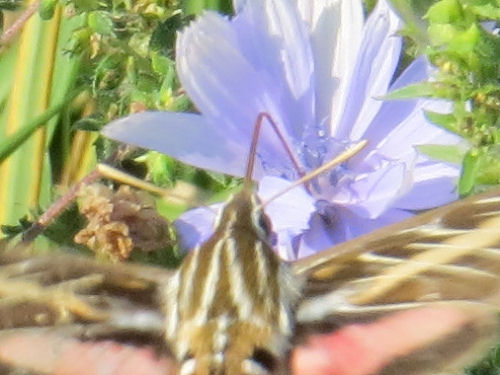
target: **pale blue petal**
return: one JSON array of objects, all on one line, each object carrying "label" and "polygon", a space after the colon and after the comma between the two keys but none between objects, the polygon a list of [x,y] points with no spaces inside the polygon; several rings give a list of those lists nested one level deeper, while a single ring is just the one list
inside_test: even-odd
[{"label": "pale blue petal", "polygon": [[411,210],[422,210],[440,206],[450,203],[458,198],[457,183],[459,177],[460,169],[457,165],[451,165],[441,162],[427,161],[426,163],[422,163],[414,170],[413,175],[414,183],[410,191],[395,203],[394,206],[402,209]]},{"label": "pale blue petal", "polygon": [[268,203],[265,203],[276,194],[284,190],[291,185],[290,181],[273,177],[265,177],[260,181],[258,191],[259,195],[265,204],[265,212],[271,219],[273,232],[277,234],[277,244],[276,249],[282,258],[289,259],[297,251],[294,247],[294,239],[308,229],[310,217],[315,210],[315,199],[301,186],[296,187]]},{"label": "pale blue petal", "polygon": [[275,232],[289,228],[294,228],[295,234],[299,234],[304,230],[308,228],[308,222],[311,215],[315,210],[315,199],[302,186],[298,186],[280,196],[267,204],[267,200],[289,187],[292,183],[287,180],[269,176],[263,178],[259,183],[258,193],[265,204],[265,211],[269,216],[273,218],[272,225]]},{"label": "pale blue petal", "polygon": [[[225,129],[226,137],[243,144],[248,144],[258,114],[264,111],[269,113],[277,123],[289,144],[299,143],[305,126],[313,121],[312,57],[305,30],[292,6],[286,2],[270,0],[264,8],[260,2],[248,2],[232,21],[210,12],[206,13],[179,36],[177,46],[177,61],[179,74],[184,87],[193,101],[204,116]],[[271,127],[264,124],[258,147],[258,153],[268,172],[277,175],[295,173],[289,158]]]},{"label": "pale blue petal", "polygon": [[242,10],[233,20],[233,25],[238,36],[240,48],[243,54],[252,65],[256,71],[269,73],[266,82],[267,95],[273,100],[273,104],[283,109],[276,120],[281,123],[294,139],[301,139],[305,126],[312,123],[314,119],[314,92],[313,79],[314,67],[308,32],[300,18],[292,1],[273,0],[248,2]]},{"label": "pale blue petal", "polygon": [[336,244],[343,242],[346,238],[345,233],[345,225],[347,224],[344,219],[333,215],[325,216],[322,217],[319,213],[315,213],[310,222],[310,228],[300,239],[300,243],[298,251],[295,255],[297,259],[309,256],[321,251],[325,250]]},{"label": "pale blue petal", "polygon": [[[408,164],[413,161],[417,153],[415,145],[434,144],[441,144],[454,145],[463,141],[456,135],[430,123],[425,116],[425,109],[445,113],[451,111],[451,103],[439,100],[423,99],[417,100],[393,100],[385,101],[362,138],[370,141],[367,150],[362,152],[359,157],[353,159],[352,164],[365,162],[362,155],[366,155],[371,149],[388,158],[404,161]],[[396,81],[391,87],[391,90],[426,79],[429,66],[425,59],[421,58],[414,61]],[[457,174],[459,169],[457,165]]]},{"label": "pale blue petal", "polygon": [[[405,128],[404,123],[413,112],[421,112],[423,103],[418,100],[410,99],[412,100],[393,100],[383,101],[379,111],[362,137],[370,142],[370,148],[378,147],[379,143],[383,142],[388,138],[389,134],[397,128]],[[412,63],[398,78],[391,87],[390,91],[415,83],[428,79],[428,72],[427,74],[428,65],[425,59],[419,58]],[[407,148],[408,144],[412,143],[414,138],[404,136],[400,138],[397,138],[396,142],[404,142],[403,147]],[[423,118],[421,123],[415,122],[415,126],[408,129],[403,129],[403,131],[420,131],[419,126],[428,122],[424,119]]]},{"label": "pale blue petal", "polygon": [[424,81],[428,79],[430,75],[432,68],[428,61],[424,56],[420,56],[411,62],[409,66],[403,71],[393,83],[390,87],[389,91],[393,91],[409,85],[415,83]]},{"label": "pale blue petal", "polygon": [[347,88],[351,83],[351,77],[363,32],[364,17],[362,4],[361,0],[297,0],[297,5],[302,18],[309,27],[314,58],[316,105],[316,118],[319,123],[325,123],[329,129],[328,133],[335,132],[335,126],[338,122],[341,112],[338,108],[343,108],[347,93]]},{"label": "pale blue petal", "polygon": [[360,139],[373,119],[383,102],[378,98],[386,94],[398,64],[402,45],[402,38],[397,35],[397,31],[401,28],[401,21],[389,6],[385,0],[380,0],[365,24],[363,40],[357,59],[357,64],[354,70],[344,113],[335,137],[354,140]]},{"label": "pale blue petal", "polygon": [[225,129],[226,134],[230,138],[248,142],[257,115],[263,108],[258,109],[260,96],[265,90],[262,77],[251,65],[241,53],[238,39],[236,33],[229,20],[213,12],[206,12],[181,33],[178,38],[176,51],[178,72],[183,86],[196,106],[204,116],[213,119],[218,119],[220,127]]},{"label": "pale blue petal", "polygon": [[174,222],[174,226],[177,232],[180,248],[185,251],[190,250],[204,243],[214,232],[214,223],[217,211],[223,208],[223,204],[216,204],[209,207],[201,207],[186,211]]},{"label": "pale blue petal", "polygon": [[[368,138],[374,141],[380,140],[375,146],[380,154],[385,155],[392,158],[406,160],[411,159],[417,152],[416,146],[432,144],[455,145],[462,143],[462,139],[456,135],[430,123],[425,116],[424,109],[434,109],[435,106],[447,107],[448,104],[443,105],[435,100],[418,100],[412,111],[395,127],[389,133],[385,133],[385,138],[379,135]],[[398,103],[400,108],[407,107],[404,103],[398,102],[389,102],[384,104],[385,108],[380,114],[373,125],[374,130],[379,123],[381,129],[384,118],[387,124],[391,122],[390,114],[397,112]],[[459,169],[457,165],[457,174]],[[391,108],[394,109],[391,113]],[[385,132],[381,131],[382,135]]]},{"label": "pale blue petal", "polygon": [[310,223],[310,230],[305,233],[301,238],[297,258],[302,258],[316,253],[322,251],[329,250],[333,246],[371,232],[379,228],[395,223],[413,216],[410,212],[397,209],[390,209],[380,217],[376,219],[363,218],[344,209],[331,206],[322,211],[321,216],[319,213],[315,214]]},{"label": "pale blue petal", "polygon": [[353,239],[362,235],[372,232],[377,229],[396,223],[414,216],[411,212],[395,208],[390,208],[381,216],[375,219],[371,219],[353,215],[346,215],[350,228],[347,240]]},{"label": "pale blue petal", "polygon": [[107,137],[129,144],[159,151],[194,166],[222,173],[241,176],[244,172],[248,151],[243,144],[234,142],[231,138],[227,138],[223,128],[215,124],[208,123],[201,115],[171,112],[143,112],[113,121],[103,129],[102,133]]},{"label": "pale blue petal", "polygon": [[362,217],[369,218],[376,218],[389,209],[392,204],[409,189],[411,182],[408,174],[408,170],[403,162],[379,159],[374,169],[368,173],[360,173],[352,179],[346,179],[344,184],[342,180],[339,182],[337,191],[330,200],[334,204],[341,206]]},{"label": "pale blue petal", "polygon": [[233,0],[233,8],[235,12],[235,13],[239,13],[241,10],[245,5],[247,1],[248,0]]}]

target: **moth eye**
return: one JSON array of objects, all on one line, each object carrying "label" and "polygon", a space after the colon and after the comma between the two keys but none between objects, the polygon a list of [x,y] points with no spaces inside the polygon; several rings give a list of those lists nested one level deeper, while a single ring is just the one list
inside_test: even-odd
[{"label": "moth eye", "polygon": [[258,224],[259,228],[261,228],[267,238],[269,238],[270,237],[272,233],[271,224],[269,219],[264,213],[260,213],[258,219]]},{"label": "moth eye", "polygon": [[185,363],[183,362],[188,362],[190,360],[194,359],[194,357],[192,353],[190,352],[192,351],[187,351],[182,357],[182,362]]},{"label": "moth eye", "polygon": [[251,362],[252,361],[268,373],[272,373],[277,367],[276,358],[271,352],[265,349],[261,348],[255,348],[251,358]]}]

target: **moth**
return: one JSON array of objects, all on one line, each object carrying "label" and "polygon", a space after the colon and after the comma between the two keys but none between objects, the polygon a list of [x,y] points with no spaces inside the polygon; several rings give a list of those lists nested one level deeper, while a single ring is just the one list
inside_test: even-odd
[{"label": "moth", "polygon": [[[312,371],[307,365],[307,351],[291,350],[312,335],[340,329],[345,338],[353,333],[341,327],[350,324],[367,324],[390,314],[396,319],[432,319],[424,324],[405,329],[389,322],[386,329],[395,330],[397,335],[418,335],[411,343],[405,342],[390,356],[359,368],[354,373],[414,374],[458,371],[469,357],[480,352],[497,337],[500,300],[500,191],[494,191],[437,209],[290,264],[281,260],[271,247],[272,228],[251,182],[256,143],[262,121],[258,121],[255,129],[243,188],[229,200],[219,216],[214,233],[206,242],[189,253],[178,270],[170,271],[149,266],[107,265],[74,256],[26,257],[17,252],[2,251],[0,258],[0,361],[14,369],[24,366],[2,353],[2,341],[9,354],[9,345],[24,333],[90,340],[110,340],[137,345],[147,345],[173,358],[171,369],[161,371],[184,375],[216,375],[304,374]],[[38,373],[67,374],[69,370],[58,370],[50,366],[43,369],[34,367]],[[34,370],[25,362],[25,369]],[[75,372],[85,374],[85,368]]]},{"label": "moth", "polygon": [[[498,338],[498,312],[500,308],[500,190],[494,190],[423,214],[287,265],[271,255],[267,258],[286,289],[279,298],[291,298],[279,304],[278,318],[268,337],[257,329],[260,316],[254,311],[247,325],[232,328],[242,330],[238,345],[254,344],[241,352],[240,368],[222,367],[228,373],[307,373],[307,363],[300,363],[300,350],[293,351],[291,370],[288,357],[293,346],[304,342],[311,334],[331,332],[353,323],[364,324],[399,314],[426,311],[439,322],[429,320],[417,328],[432,338],[385,363],[378,364],[364,373],[404,374],[460,373],[460,368]],[[89,259],[68,255],[44,257],[26,257],[21,254],[3,251],[0,257],[0,362],[7,372],[24,366],[6,357],[6,343],[22,334],[104,341],[140,346],[146,344],[160,353],[173,355],[180,364],[169,367],[169,373],[196,371],[203,373],[220,373],[211,368],[218,352],[204,340],[205,330],[231,327],[230,315],[194,333],[174,318],[181,312],[189,315],[191,310],[199,313],[212,278],[229,270],[216,267],[200,267],[192,281],[192,292],[199,290],[200,301],[183,311],[183,298],[172,303],[170,295],[178,293],[182,278],[194,270],[193,262],[214,262],[213,257],[202,259],[193,255],[179,273],[150,266],[101,264]],[[253,211],[244,199],[253,199],[253,191],[243,188],[244,200],[239,194],[226,207],[221,218],[224,232],[231,221],[226,215],[234,213],[234,204],[241,205],[238,212],[249,220],[245,225],[255,225],[257,239],[268,230],[265,214],[261,210]],[[258,302],[265,304],[276,296],[271,275],[263,275],[269,277],[256,283],[265,295]],[[232,291],[216,289],[213,293],[227,293],[217,297],[245,307],[244,295],[235,296]],[[185,344],[189,334],[200,335],[198,350],[216,353],[204,357]],[[247,277],[260,275],[258,258],[254,257]],[[203,371],[193,361],[195,355],[208,361]],[[229,274],[219,282],[238,282]],[[409,327],[395,334],[402,336],[413,329]],[[431,332],[436,327],[444,329],[433,336]],[[45,373],[34,368],[33,373]],[[225,265],[223,256],[219,266]]]}]

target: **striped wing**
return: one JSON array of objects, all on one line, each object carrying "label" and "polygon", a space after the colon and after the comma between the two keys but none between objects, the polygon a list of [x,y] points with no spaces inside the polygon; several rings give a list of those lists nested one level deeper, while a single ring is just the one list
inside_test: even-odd
[{"label": "striped wing", "polygon": [[[498,338],[498,314],[500,310],[500,190],[495,190],[434,210],[359,238],[295,263],[293,267],[295,274],[306,279],[306,289],[297,313],[299,324],[299,342],[302,335],[325,330],[351,323],[367,323],[391,313],[397,318],[414,314],[416,320],[398,328],[391,327],[393,343],[402,337],[411,338],[412,331],[417,334],[426,333],[428,337],[420,344],[399,352],[396,360],[377,364],[376,371],[398,374],[431,374],[440,369],[446,373],[461,373],[458,369]],[[373,348],[391,344],[380,338],[373,344]],[[445,326],[456,319],[455,323]]]},{"label": "striped wing", "polygon": [[157,290],[169,279],[170,271],[145,266],[102,264],[82,257],[67,255],[57,255],[37,257],[24,257],[7,252],[0,255],[0,323],[1,335],[20,329],[35,328],[46,332],[48,327],[61,327],[54,330],[67,332],[67,335],[89,339],[121,337],[131,342],[135,340],[151,342],[162,341],[163,317],[157,302]]},{"label": "striped wing", "polygon": [[157,299],[158,291],[169,279],[171,271],[148,266],[104,264],[79,256],[52,254],[48,256],[31,257],[17,254],[20,249],[16,248],[16,253],[9,251],[0,252],[0,374],[33,375],[92,375],[111,374],[150,375],[170,373],[173,362],[168,358],[163,336],[164,317]]}]

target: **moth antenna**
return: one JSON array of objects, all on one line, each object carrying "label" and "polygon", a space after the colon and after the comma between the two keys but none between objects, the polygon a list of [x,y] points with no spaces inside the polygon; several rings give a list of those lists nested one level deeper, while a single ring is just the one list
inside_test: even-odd
[{"label": "moth antenna", "polygon": [[118,181],[125,184],[161,197],[162,199],[171,201],[176,200],[181,202],[191,207],[205,208],[214,214],[218,214],[217,210],[203,202],[195,198],[173,192],[171,189],[165,189],[126,173],[109,165],[100,163],[95,167],[100,173],[101,176],[115,181]]},{"label": "moth antenna", "polygon": [[270,114],[266,112],[260,112],[257,117],[253,131],[252,136],[251,146],[249,152],[248,160],[244,180],[244,186],[246,187],[250,185],[255,162],[255,158],[258,140],[260,133],[261,128],[265,118],[272,127],[278,138],[282,144],[286,152],[289,156],[291,161],[300,177],[303,177],[305,173],[301,167],[299,162],[292,150],[290,148],[282,133],[278,127],[276,123]]},{"label": "moth antenna", "polygon": [[261,205],[264,207],[272,201],[298,186],[306,183],[323,173],[342,163],[351,158],[358,153],[368,144],[368,140],[363,140],[349,148],[333,159],[295,181],[291,185],[279,192],[274,195]]},{"label": "moth antenna", "polygon": [[109,165],[100,163],[96,167],[97,171],[99,172],[101,177],[107,178],[151,193],[165,199],[173,199],[178,200],[191,206],[201,206],[204,204],[194,198],[190,198],[184,195],[178,194],[169,189],[165,189],[126,173]]}]

